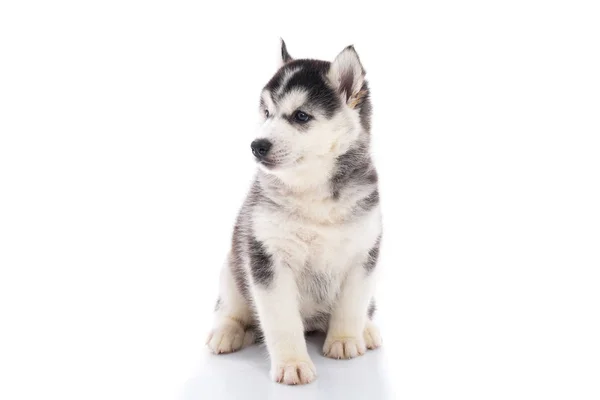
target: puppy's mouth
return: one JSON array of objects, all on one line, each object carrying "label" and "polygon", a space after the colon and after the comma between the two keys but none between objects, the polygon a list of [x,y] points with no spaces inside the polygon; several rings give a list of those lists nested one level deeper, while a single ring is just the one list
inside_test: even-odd
[{"label": "puppy's mouth", "polygon": [[280,164],[270,159],[262,158],[264,159],[256,159],[257,163],[269,169],[271,169],[275,168]]},{"label": "puppy's mouth", "polygon": [[286,168],[296,166],[300,164],[304,159],[303,155],[292,161],[288,158],[280,159],[273,159],[268,157],[261,159],[255,158],[256,162],[260,165],[264,166],[267,169],[272,170],[278,168]]},{"label": "puppy's mouth", "polygon": [[305,157],[301,156],[296,159],[292,161],[288,159],[289,160],[275,160],[266,158],[264,159],[255,159],[257,163],[269,169],[282,168],[287,168],[297,166],[303,162]]}]

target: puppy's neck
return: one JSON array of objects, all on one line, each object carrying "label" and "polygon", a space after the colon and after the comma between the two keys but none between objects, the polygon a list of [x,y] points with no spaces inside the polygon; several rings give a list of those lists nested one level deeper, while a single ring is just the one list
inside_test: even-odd
[{"label": "puppy's neck", "polygon": [[264,190],[271,193],[290,197],[312,197],[316,199],[320,198],[324,199],[331,196],[331,179],[333,167],[333,161],[321,163],[323,165],[315,165],[310,168],[296,168],[292,171],[281,171],[269,172],[259,169],[258,176],[259,183]]}]

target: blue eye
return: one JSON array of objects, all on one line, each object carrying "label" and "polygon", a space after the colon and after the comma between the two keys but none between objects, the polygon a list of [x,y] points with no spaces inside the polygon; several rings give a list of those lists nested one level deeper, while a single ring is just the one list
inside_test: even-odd
[{"label": "blue eye", "polygon": [[311,116],[306,113],[298,110],[298,111],[295,112],[294,117],[293,115],[295,121],[302,123],[304,123],[310,120]]}]

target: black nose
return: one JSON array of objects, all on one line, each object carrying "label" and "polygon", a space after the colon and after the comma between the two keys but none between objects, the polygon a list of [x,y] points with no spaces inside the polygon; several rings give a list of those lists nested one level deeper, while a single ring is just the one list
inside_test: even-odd
[{"label": "black nose", "polygon": [[265,158],[269,151],[272,146],[272,144],[269,140],[265,139],[256,139],[258,140],[254,140],[251,144],[251,147],[253,155],[258,159],[259,159]]}]

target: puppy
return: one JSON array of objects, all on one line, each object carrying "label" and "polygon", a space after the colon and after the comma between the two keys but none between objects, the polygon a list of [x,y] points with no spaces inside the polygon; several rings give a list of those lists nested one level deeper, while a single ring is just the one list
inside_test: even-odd
[{"label": "puppy", "polygon": [[348,46],[331,62],[308,59],[293,59],[281,41],[281,67],[261,91],[259,112],[262,120],[258,138],[251,143],[251,150],[258,166],[256,176],[235,224],[231,249],[221,273],[219,298],[216,305],[214,327],[206,343],[215,354],[232,352],[263,339],[270,355],[272,380],[287,384],[307,384],[315,379],[316,371],[307,351],[304,333],[310,331],[326,331],[323,355],[337,359],[347,359],[359,356],[381,345],[380,333],[371,320],[375,309],[373,296],[382,231],[377,174],[370,155],[371,104],[364,70],[354,47]]}]

